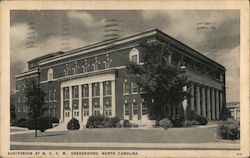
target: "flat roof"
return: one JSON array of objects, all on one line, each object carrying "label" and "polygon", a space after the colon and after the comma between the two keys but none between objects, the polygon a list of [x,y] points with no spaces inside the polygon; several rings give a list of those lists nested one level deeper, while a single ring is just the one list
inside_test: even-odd
[{"label": "flat roof", "polygon": [[82,47],[65,52],[61,53],[56,53],[58,54],[53,53],[43,56],[34,59],[28,62],[34,61],[38,61],[40,60],[41,65],[57,61],[68,57],[72,57],[76,56],[80,54],[84,54],[89,53],[94,51],[121,45],[128,42],[136,40],[140,40],[144,38],[151,37],[153,36],[162,38],[170,42],[175,43],[172,45],[174,45],[189,52],[191,54],[202,60],[207,62],[212,63],[217,66],[224,71],[226,70],[225,67],[213,60],[202,54],[198,51],[179,41],[163,32],[156,28],[148,30],[128,36],[115,39],[111,40],[107,40],[92,44]]}]

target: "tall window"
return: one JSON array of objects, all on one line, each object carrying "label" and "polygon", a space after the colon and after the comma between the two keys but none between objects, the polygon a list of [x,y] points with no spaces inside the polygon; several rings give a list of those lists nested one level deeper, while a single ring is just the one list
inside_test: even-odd
[{"label": "tall window", "polygon": [[92,90],[93,88],[92,92],[92,96],[95,97],[100,96],[100,90],[99,83],[93,83],[92,86]]},{"label": "tall window", "polygon": [[84,65],[82,65],[82,72],[85,73],[86,71],[86,66]]},{"label": "tall window", "polygon": [[132,83],[131,85],[132,89],[132,94],[134,94],[138,93],[138,87],[137,83],[133,82]]},{"label": "tall window", "polygon": [[67,76],[69,75],[69,68],[67,63],[65,66],[64,72],[66,77]]},{"label": "tall window", "polygon": [[53,69],[51,67],[48,71],[48,81],[54,80],[53,79]]},{"label": "tall window", "polygon": [[129,94],[129,90],[130,92],[129,88],[129,84],[127,80],[125,79],[123,87],[124,94]]},{"label": "tall window", "polygon": [[98,67],[99,63],[97,57],[95,57],[95,63],[93,63],[93,71],[95,71],[99,69]]},{"label": "tall window", "polygon": [[147,113],[147,105],[144,99],[142,99],[142,115],[146,115]]},{"label": "tall window", "polygon": [[106,57],[106,61],[103,61],[104,65],[105,70],[106,69],[110,68],[110,62],[111,62],[113,61],[109,58],[109,54],[107,54]]},{"label": "tall window", "polygon": [[84,84],[83,86],[82,84],[82,98],[88,98],[89,96],[89,89],[88,84]]},{"label": "tall window", "polygon": [[139,63],[139,53],[138,49],[134,48],[130,51],[129,56],[129,60],[130,62]]},{"label": "tall window", "polygon": [[70,88],[66,87],[64,88],[63,89],[63,99],[65,100],[69,99],[69,89]]},{"label": "tall window", "polygon": [[133,103],[133,113],[134,115],[138,114],[138,104],[137,103]]},{"label": "tall window", "polygon": [[53,96],[55,102],[56,100],[56,89],[54,89],[54,93]]},{"label": "tall window", "polygon": [[100,115],[100,110],[98,109],[99,110],[94,110],[94,114],[95,116]]},{"label": "tall window", "polygon": [[126,102],[124,105],[125,115],[129,115],[130,112],[129,107],[129,103]]},{"label": "tall window", "polygon": [[49,101],[50,103],[53,99],[53,98],[51,90],[49,90]]},{"label": "tall window", "polygon": [[104,87],[103,88],[104,92],[104,96],[108,96],[111,95],[111,81],[106,81],[106,83],[105,81],[103,85]]},{"label": "tall window", "polygon": [[78,86],[72,86],[72,98],[75,99],[79,97],[79,95]]}]

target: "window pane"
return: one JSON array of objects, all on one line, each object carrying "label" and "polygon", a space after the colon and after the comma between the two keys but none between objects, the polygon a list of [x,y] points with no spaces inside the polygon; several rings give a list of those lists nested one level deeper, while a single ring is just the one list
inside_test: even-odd
[{"label": "window pane", "polygon": [[137,103],[133,103],[133,112],[134,116],[136,114],[138,114],[138,107]]}]

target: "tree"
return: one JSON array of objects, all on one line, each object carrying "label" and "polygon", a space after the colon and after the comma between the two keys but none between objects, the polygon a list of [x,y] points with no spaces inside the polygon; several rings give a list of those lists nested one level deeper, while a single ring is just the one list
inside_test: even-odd
[{"label": "tree", "polygon": [[167,109],[170,109],[170,106],[174,106],[178,113],[183,113],[183,110],[181,104],[185,97],[189,97],[188,91],[184,92],[183,89],[184,86],[188,85],[187,78],[185,75],[185,71],[179,67],[175,66],[170,63],[169,58],[170,52],[167,46],[157,42],[147,43],[145,42],[139,45],[141,54],[140,54],[143,64],[139,64],[134,62],[130,62],[127,68],[129,73],[129,77],[138,84],[139,87],[143,89],[146,93],[140,95],[145,95],[144,97],[147,101],[149,114],[150,118],[158,120],[167,117]]},{"label": "tree", "polygon": [[33,80],[29,81],[27,81],[26,86],[26,93],[27,101],[26,103],[27,105],[30,109],[28,114],[30,120],[34,121],[35,137],[37,137],[37,131],[39,128],[39,122],[41,119],[43,115],[45,110],[46,110],[44,107],[44,98],[46,94],[40,87],[40,85]]},{"label": "tree", "polygon": [[11,123],[15,120],[16,120],[15,106],[15,98],[13,94],[11,94],[10,97],[10,117]]}]

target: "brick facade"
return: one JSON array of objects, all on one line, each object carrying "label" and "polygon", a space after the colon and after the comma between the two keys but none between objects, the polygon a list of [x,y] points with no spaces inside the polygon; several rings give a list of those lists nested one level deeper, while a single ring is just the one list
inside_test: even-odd
[{"label": "brick facade", "polygon": [[[188,100],[189,108],[195,110],[210,119],[219,119],[220,112],[225,103],[225,68],[217,63],[206,57],[198,52],[158,30],[154,29],[116,40],[99,43],[67,52],[59,52],[37,58],[28,62],[29,66],[29,71],[25,73],[16,76],[16,109],[20,109],[16,113],[18,118],[25,117],[25,112],[19,108],[25,106],[25,102],[21,102],[17,99],[26,95],[18,88],[27,80],[34,78],[34,73],[29,73],[37,70],[35,79],[40,83],[43,90],[47,93],[45,106],[49,108],[45,115],[58,118],[62,121],[65,121],[65,116],[70,117],[76,117],[82,121],[86,122],[87,117],[95,113],[95,109],[99,110],[100,113],[107,114],[113,116],[117,116],[122,119],[129,119],[136,122],[148,119],[146,112],[146,104],[140,96],[141,91],[138,87],[137,93],[132,93],[132,89],[133,81],[128,77],[126,67],[129,63],[130,57],[130,53],[133,49],[139,52],[138,44],[142,41],[154,41],[166,44],[172,52],[170,60],[173,65],[180,66],[185,63],[188,80],[193,83],[193,88],[194,97]],[[104,88],[106,83],[110,83],[111,96],[105,96]],[[69,99],[63,100],[62,88],[69,88]],[[82,85],[88,86],[89,94],[88,98],[83,98],[82,92],[83,90]],[[99,91],[99,96],[94,97],[92,93],[95,83],[98,83]],[[80,95],[72,99],[72,88],[76,87]],[[124,88],[126,82],[129,91],[126,94]],[[171,115],[175,113],[175,109],[169,109]],[[64,104],[69,104],[69,107],[64,107]],[[111,103],[111,109],[109,112],[109,105]],[[139,55],[139,62],[142,62]],[[93,107],[97,104],[97,108]]]}]

